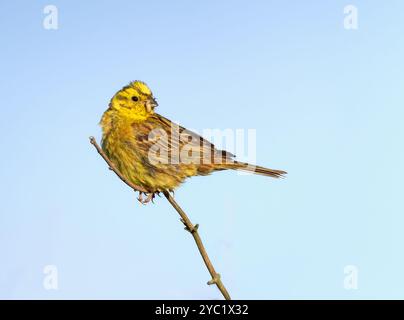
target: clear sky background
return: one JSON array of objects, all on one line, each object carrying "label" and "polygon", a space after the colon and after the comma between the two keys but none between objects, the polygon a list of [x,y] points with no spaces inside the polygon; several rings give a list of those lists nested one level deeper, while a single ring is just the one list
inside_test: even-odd
[{"label": "clear sky background", "polygon": [[[404,207],[403,202],[404,158],[403,1],[52,1],[6,1],[0,2],[1,151],[0,166],[0,298],[59,299],[63,298],[186,299],[221,299],[220,291],[205,284],[210,279],[192,239],[183,229],[177,215],[164,198],[158,198],[155,205],[141,206],[132,191],[110,172],[88,141],[90,134],[100,139],[99,120],[112,95],[131,80],[141,79],[149,84],[159,102],[158,112],[196,131],[208,128],[257,129],[257,164],[289,171],[288,179],[276,180],[260,176],[241,176],[231,171],[188,180],[176,193],[176,198],[194,222],[200,224],[200,232],[213,262],[232,296],[241,299],[327,299],[404,298]],[[44,5],[55,4],[59,11],[59,30],[43,29]],[[353,4],[358,8],[359,30],[344,30],[344,5]],[[54,265],[58,272],[58,290],[47,290],[43,285],[46,265]],[[356,291],[344,289],[344,267],[352,264],[358,272]]]}]

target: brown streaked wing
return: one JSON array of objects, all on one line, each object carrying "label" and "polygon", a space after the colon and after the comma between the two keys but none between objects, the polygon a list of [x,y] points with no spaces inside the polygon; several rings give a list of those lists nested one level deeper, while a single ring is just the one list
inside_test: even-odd
[{"label": "brown streaked wing", "polygon": [[[154,114],[145,121],[138,124],[134,122],[133,127],[136,131],[135,134],[138,141],[142,143],[142,149],[147,147],[147,150],[154,145],[155,145],[171,157],[171,150],[175,151],[177,150],[181,151],[185,145],[191,145],[194,151],[199,149],[200,163],[203,163],[203,155],[211,155],[211,161],[213,161],[215,156],[221,158],[222,162],[231,161],[234,156],[232,153],[222,150],[216,149],[214,145],[207,140],[195,133],[181,126],[172,122],[168,119],[158,114]],[[172,137],[173,133],[181,135],[181,139],[178,137]],[[187,135],[189,139],[184,139]],[[153,134],[149,133],[153,130]],[[166,135],[166,139],[162,138]]]}]

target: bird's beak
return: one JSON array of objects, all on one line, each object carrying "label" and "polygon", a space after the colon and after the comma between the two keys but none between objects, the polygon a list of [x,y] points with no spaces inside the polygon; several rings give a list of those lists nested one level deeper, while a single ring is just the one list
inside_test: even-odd
[{"label": "bird's beak", "polygon": [[158,104],[155,98],[154,97],[151,99],[152,103],[152,107],[153,109],[158,106]]},{"label": "bird's beak", "polygon": [[155,109],[154,108],[158,106],[158,104],[155,98],[153,97],[151,97],[151,98],[147,100],[146,104],[146,108],[147,112],[151,112]]}]

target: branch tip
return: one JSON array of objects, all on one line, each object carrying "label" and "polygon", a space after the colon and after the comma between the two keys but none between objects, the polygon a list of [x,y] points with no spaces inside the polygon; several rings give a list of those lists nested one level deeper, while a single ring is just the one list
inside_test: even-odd
[{"label": "branch tip", "polygon": [[90,142],[95,148],[100,155],[108,165],[110,170],[112,170],[123,182],[134,190],[137,191],[141,191],[147,193],[148,191],[144,188],[135,184],[128,180],[116,169],[114,165],[104,152],[100,146],[97,143],[96,139],[92,136],[89,137]]}]

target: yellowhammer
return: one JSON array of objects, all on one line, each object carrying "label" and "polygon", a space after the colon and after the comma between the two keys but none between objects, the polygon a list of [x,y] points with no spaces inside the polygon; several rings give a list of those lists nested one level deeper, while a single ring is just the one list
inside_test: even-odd
[{"label": "yellowhammer", "polygon": [[172,122],[166,118],[154,112],[154,108],[158,105],[150,89],[144,82],[134,81],[117,92],[110,101],[109,107],[104,113],[100,122],[103,131],[102,146],[105,153],[124,177],[133,183],[142,187],[148,191],[147,198],[143,200],[140,192],[139,201],[146,203],[153,199],[155,194],[160,192],[171,191],[180,185],[186,178],[197,175],[207,175],[214,171],[230,169],[244,170],[271,177],[278,178],[285,174],[285,171],[269,169],[240,162],[234,160],[234,155],[226,151],[216,149],[214,145],[198,135]]}]

